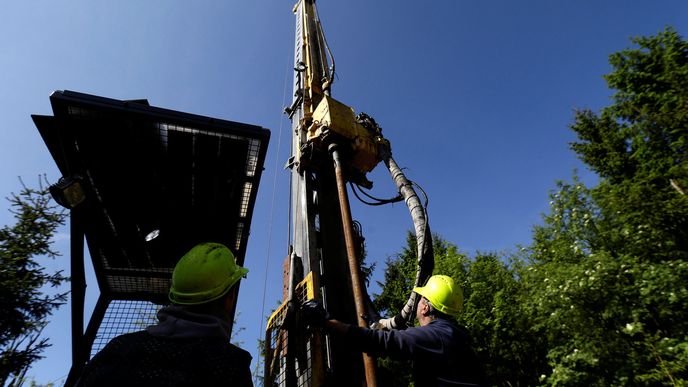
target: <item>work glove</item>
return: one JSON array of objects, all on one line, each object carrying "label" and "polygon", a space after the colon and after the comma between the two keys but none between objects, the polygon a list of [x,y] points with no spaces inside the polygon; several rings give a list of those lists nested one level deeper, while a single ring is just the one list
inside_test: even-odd
[{"label": "work glove", "polygon": [[327,312],[319,301],[312,300],[304,303],[300,308],[302,320],[307,324],[313,327],[322,327],[327,320],[331,319],[330,315]]},{"label": "work glove", "polygon": [[390,318],[380,319],[377,323],[373,324],[372,328],[375,329],[389,330],[396,329],[406,329],[407,327],[405,320],[400,315],[396,315]]}]

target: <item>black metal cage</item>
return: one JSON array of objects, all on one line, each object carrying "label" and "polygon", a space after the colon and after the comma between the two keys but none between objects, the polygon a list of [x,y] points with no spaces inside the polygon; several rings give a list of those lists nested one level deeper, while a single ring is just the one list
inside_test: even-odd
[{"label": "black metal cage", "polygon": [[[149,106],[146,100],[122,101],[67,91],[55,91],[50,98],[54,115],[32,117],[63,177],[53,193],[57,201],[71,209],[71,249],[73,364],[66,384],[72,384],[91,354],[109,340],[116,335],[140,329],[152,321],[159,305],[166,303],[172,270],[178,259],[197,243],[209,241],[223,243],[233,251],[240,266],[244,261],[252,214],[269,139],[269,131],[261,127],[205,117]],[[85,331],[82,324],[85,292],[83,236],[87,243],[100,291],[99,299]]]}]

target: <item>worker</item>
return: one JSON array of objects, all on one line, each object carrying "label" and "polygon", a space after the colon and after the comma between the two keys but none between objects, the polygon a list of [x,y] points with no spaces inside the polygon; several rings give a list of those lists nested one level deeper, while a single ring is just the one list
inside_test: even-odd
[{"label": "worker", "polygon": [[385,356],[400,360],[412,360],[414,386],[482,386],[486,384],[481,365],[471,347],[468,331],[456,323],[454,318],[460,311],[462,303],[462,291],[449,276],[442,275],[433,275],[424,287],[416,287],[412,290],[422,297],[418,303],[416,315],[420,326],[399,330],[370,329],[347,324],[331,318],[319,302],[311,301],[304,304],[301,309],[304,318],[311,326],[322,327],[331,334],[343,335],[351,346],[372,356]]},{"label": "worker", "polygon": [[203,243],[194,247],[180,259],[173,270],[171,287],[169,294],[170,305],[160,309],[157,315],[159,322],[141,331],[118,336],[112,340],[87,364],[77,385],[86,386],[252,386],[250,369],[251,355],[246,351],[230,343],[231,314],[236,298],[236,285],[249,270],[237,265],[231,251],[220,243]]}]

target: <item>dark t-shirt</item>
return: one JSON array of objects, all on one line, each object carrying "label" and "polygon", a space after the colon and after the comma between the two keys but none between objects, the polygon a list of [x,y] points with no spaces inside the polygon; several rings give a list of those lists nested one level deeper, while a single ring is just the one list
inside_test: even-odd
[{"label": "dark t-shirt", "polygon": [[405,330],[394,330],[388,331],[374,330],[352,326],[346,335],[363,351],[373,356],[378,355],[387,356],[394,359],[411,360],[413,364],[413,378],[416,386],[481,386],[485,384],[483,371],[478,359],[470,345],[470,338],[466,329],[443,319],[435,319],[426,326],[409,328]]},{"label": "dark t-shirt", "polygon": [[77,385],[84,386],[253,386],[250,371],[251,354],[233,345],[227,339],[215,338],[173,338],[153,336],[144,331],[117,336],[87,364]]}]

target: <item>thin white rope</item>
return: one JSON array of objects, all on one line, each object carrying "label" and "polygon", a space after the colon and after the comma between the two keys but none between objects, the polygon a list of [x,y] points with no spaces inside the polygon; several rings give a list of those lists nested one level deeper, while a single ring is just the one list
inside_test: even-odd
[{"label": "thin white rope", "polygon": [[[267,250],[265,258],[265,264],[264,279],[260,318],[260,323],[257,342],[259,342],[263,336],[263,327],[264,319],[267,282],[269,269],[269,260],[271,249],[271,243],[274,215],[277,180],[279,168],[280,152],[284,119],[284,115],[280,114],[280,123],[278,133],[277,151],[275,157],[275,161],[273,183],[271,209],[269,219],[267,243]],[[283,97],[282,106],[286,106],[287,80],[291,69],[288,65],[285,72],[283,88]],[[256,362],[254,375],[257,375],[260,362],[260,354]]]}]

